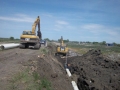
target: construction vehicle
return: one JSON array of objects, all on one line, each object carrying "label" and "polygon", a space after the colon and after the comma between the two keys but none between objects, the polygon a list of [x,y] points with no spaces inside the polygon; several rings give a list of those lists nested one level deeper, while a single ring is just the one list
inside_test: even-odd
[{"label": "construction vehicle", "polygon": [[46,40],[42,40],[42,38],[40,41],[41,45],[47,46],[46,45]]},{"label": "construction vehicle", "polygon": [[68,48],[65,44],[64,46],[63,37],[61,35],[60,45],[57,45],[56,50],[55,56],[56,55],[61,55],[66,56],[66,55],[68,52]]},{"label": "construction vehicle", "polygon": [[[20,48],[30,48],[39,49],[41,46],[40,41],[42,37],[40,29],[40,20],[39,15],[33,24],[32,27],[32,31],[23,31],[23,33],[20,37]],[[37,36],[36,34],[36,26],[38,26]]]}]

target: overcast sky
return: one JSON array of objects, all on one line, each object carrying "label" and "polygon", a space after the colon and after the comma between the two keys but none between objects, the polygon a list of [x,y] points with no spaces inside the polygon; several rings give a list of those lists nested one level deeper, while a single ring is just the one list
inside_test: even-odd
[{"label": "overcast sky", "polygon": [[12,36],[16,38],[20,38],[20,34],[21,35],[23,30],[30,30],[32,29],[32,25],[35,20],[39,15],[40,17],[41,21],[41,26],[42,38],[47,38],[55,40],[57,40],[63,36],[63,39],[68,39],[72,41],[95,41],[100,42],[104,41],[109,42],[113,42],[120,43],[120,0],[0,0],[0,37],[8,37]]}]

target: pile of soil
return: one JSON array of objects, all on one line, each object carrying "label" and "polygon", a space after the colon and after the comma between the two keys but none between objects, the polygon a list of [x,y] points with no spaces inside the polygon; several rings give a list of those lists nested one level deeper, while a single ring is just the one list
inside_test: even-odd
[{"label": "pile of soil", "polygon": [[91,50],[87,52],[87,53],[82,56],[73,57],[73,58],[69,60],[69,63],[71,63],[71,69],[70,69],[72,74],[74,74],[78,75],[77,84],[79,89],[82,90],[119,90],[120,88],[120,60],[118,61],[113,61],[108,59],[104,56],[102,54],[100,50]]},{"label": "pile of soil", "polygon": [[66,76],[66,73],[63,66],[62,65],[55,57],[54,55],[55,51],[55,46],[51,44],[52,45],[48,45],[46,48],[48,49],[48,52],[44,57],[40,58],[37,59],[38,63],[37,61],[37,69],[38,67],[37,72],[39,73],[40,77],[41,78],[45,78],[52,83],[51,84],[52,89],[50,90],[73,90],[73,88],[69,79],[70,78]]}]

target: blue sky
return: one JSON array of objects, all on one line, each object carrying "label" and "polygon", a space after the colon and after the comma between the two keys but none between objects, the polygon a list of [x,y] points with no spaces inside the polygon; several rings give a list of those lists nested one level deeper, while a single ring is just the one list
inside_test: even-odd
[{"label": "blue sky", "polygon": [[8,37],[13,36],[16,38],[20,38],[20,34],[21,35],[23,30],[30,30],[32,29],[32,25],[35,20],[38,16],[40,16],[41,22],[41,30],[43,38],[47,38],[55,40],[58,40],[62,35],[64,39],[68,39],[71,41],[91,41],[91,42],[95,41],[100,42],[104,41],[109,42],[113,42],[120,43],[120,0],[0,0],[0,37]]}]

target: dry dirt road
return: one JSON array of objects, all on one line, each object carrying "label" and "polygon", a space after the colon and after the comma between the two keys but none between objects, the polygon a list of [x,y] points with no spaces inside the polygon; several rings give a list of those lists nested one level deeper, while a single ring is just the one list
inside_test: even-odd
[{"label": "dry dirt road", "polygon": [[27,62],[29,60],[34,60],[37,56],[39,53],[39,51],[35,50],[28,49],[24,49],[14,48],[16,49],[12,49],[1,51],[0,52],[0,88],[2,88],[2,90],[7,90],[6,87],[8,84],[9,79],[12,78],[13,75],[18,72],[21,71],[22,67],[23,67],[23,63]]},{"label": "dry dirt road", "polygon": [[[9,81],[15,73],[19,72],[20,71],[24,68],[26,62],[33,61],[37,61],[37,71],[40,75],[41,77],[45,77],[51,82],[53,90],[73,90],[72,86],[68,77],[65,72],[63,67],[57,60],[51,52],[52,51],[52,47],[49,47],[49,53],[42,58],[38,57],[39,56],[37,55],[42,56],[41,49],[46,48],[42,46],[40,50],[26,49],[21,49],[17,48],[1,51],[0,52],[0,89],[3,90],[8,90],[7,87],[8,84],[9,86]],[[21,90],[20,88],[19,90]]]}]

